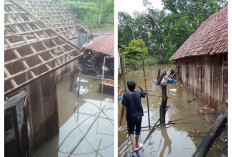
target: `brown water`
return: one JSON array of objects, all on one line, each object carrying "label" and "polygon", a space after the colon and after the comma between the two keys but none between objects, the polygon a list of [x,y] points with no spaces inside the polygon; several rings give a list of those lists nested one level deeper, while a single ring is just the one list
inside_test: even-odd
[{"label": "brown water", "polygon": [[[118,139],[119,140],[118,144],[119,150],[118,149],[119,156],[142,156],[146,157],[150,156],[155,157],[163,156],[180,157],[191,157],[202,140],[203,136],[190,138],[188,135],[188,131],[191,131],[195,129],[202,132],[207,132],[209,128],[205,126],[211,126],[210,115],[199,115],[198,112],[199,107],[207,105],[202,101],[198,99],[191,102],[187,101],[196,98],[189,90],[180,87],[180,85],[174,84],[167,84],[167,95],[171,98],[168,98],[167,105],[171,107],[169,107],[166,113],[166,123],[170,120],[175,120],[180,123],[169,126],[165,126],[155,129],[143,147],[138,153],[130,153],[131,147],[129,138],[127,134],[126,127],[126,120],[124,116],[123,126],[119,126]],[[157,77],[157,73],[159,68],[163,69],[167,69],[171,68],[175,69],[175,65],[156,65],[152,66],[146,67],[147,82],[147,86],[149,90],[148,93],[155,96],[149,96],[150,114],[151,119],[150,121],[152,127],[159,118],[159,107],[161,103],[161,97],[156,97],[161,95],[161,87],[154,84]],[[137,82],[144,87],[144,79],[142,70],[135,71],[127,72],[126,81],[133,80]],[[212,146],[207,155],[207,157],[222,157],[227,156],[227,149],[222,152],[218,152],[215,147]],[[147,108],[146,99],[142,99],[144,114],[142,121],[142,126],[148,126],[148,115]],[[146,129],[142,129],[140,143],[144,140],[148,134],[148,129],[144,128]],[[119,81],[119,85],[123,90],[124,88],[121,78]],[[119,104],[119,109],[118,113],[121,114],[121,104]],[[175,92],[169,91],[171,89],[177,90]]]},{"label": "brown water", "polygon": [[[59,133],[50,139],[46,142],[39,148],[38,148],[34,154],[35,157],[60,157],[67,156],[73,150],[72,156],[79,156],[83,157],[92,156],[113,156],[114,152],[114,144],[113,127],[114,119],[113,121],[114,104],[107,101],[110,99],[113,99],[113,96],[100,93],[98,91],[100,80],[90,78],[82,77],[81,80],[80,96],[77,96],[77,93],[73,91],[69,91],[70,83],[70,79],[71,78],[67,77],[57,84],[58,114],[59,112],[59,127],[60,125]],[[80,140],[81,141],[77,148],[75,148]],[[103,112],[99,113],[104,107]],[[81,139],[86,134],[85,138]]]}]

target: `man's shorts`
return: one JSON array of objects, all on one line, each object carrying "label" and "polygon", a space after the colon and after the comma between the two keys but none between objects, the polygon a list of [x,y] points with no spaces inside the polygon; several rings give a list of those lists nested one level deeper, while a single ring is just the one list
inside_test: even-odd
[{"label": "man's shorts", "polygon": [[[136,135],[140,135],[141,128],[142,116],[139,120],[135,121],[133,121],[127,122],[128,130],[129,135],[132,134],[134,134],[134,128],[136,132]],[[136,130],[135,128],[136,126]]]}]

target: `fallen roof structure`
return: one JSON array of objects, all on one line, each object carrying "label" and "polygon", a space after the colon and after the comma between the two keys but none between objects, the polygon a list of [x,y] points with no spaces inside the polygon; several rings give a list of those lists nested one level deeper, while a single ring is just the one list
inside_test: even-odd
[{"label": "fallen roof structure", "polygon": [[18,3],[23,6],[26,10],[33,14],[35,17],[39,19],[59,33],[61,35],[65,37],[70,40],[72,39],[79,38],[79,33],[80,31],[86,34],[91,34],[91,31],[86,27],[79,23],[76,18],[73,17],[70,13],[66,11],[57,4],[51,1],[47,0],[18,0]]},{"label": "fallen roof structure", "polygon": [[81,47],[75,45],[68,40],[60,34],[48,26],[43,22],[25,9],[19,4],[15,1],[9,0],[5,0],[4,7],[4,75],[4,82],[5,86],[4,93],[5,97],[10,94],[22,88],[30,83],[35,80],[51,72],[58,69],[67,64],[77,59],[81,54]]}]

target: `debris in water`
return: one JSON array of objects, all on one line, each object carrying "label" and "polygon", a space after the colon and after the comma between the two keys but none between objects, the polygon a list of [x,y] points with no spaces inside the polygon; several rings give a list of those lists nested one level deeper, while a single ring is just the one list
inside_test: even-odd
[{"label": "debris in water", "polygon": [[197,99],[195,98],[191,100],[188,100],[188,102],[191,102]]},{"label": "debris in water", "polygon": [[199,113],[202,114],[210,114],[215,113],[215,110],[211,108],[206,105],[207,106],[201,107],[199,109]]},{"label": "debris in water", "polygon": [[170,89],[170,92],[176,92],[178,90],[174,89]]}]

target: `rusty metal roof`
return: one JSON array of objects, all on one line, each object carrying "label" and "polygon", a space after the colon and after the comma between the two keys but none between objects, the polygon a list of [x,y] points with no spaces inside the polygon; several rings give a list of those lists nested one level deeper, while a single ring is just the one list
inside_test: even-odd
[{"label": "rusty metal roof", "polygon": [[212,55],[217,54],[228,53],[228,4],[223,7],[217,12],[212,15],[198,27],[198,28],[184,43],[175,53],[170,59],[170,60],[174,60],[186,57],[205,55]]},{"label": "rusty metal roof", "polygon": [[81,47],[75,45],[54,30],[50,28],[44,23],[40,20],[35,17],[15,1],[11,0],[5,0],[4,3],[4,66],[4,91],[6,96],[22,88],[37,79],[77,59],[82,54]]},{"label": "rusty metal roof", "polygon": [[112,34],[101,34],[99,35],[92,40],[86,47],[86,49],[90,49],[101,53],[105,53],[104,54],[113,56],[114,54],[114,35]]}]

